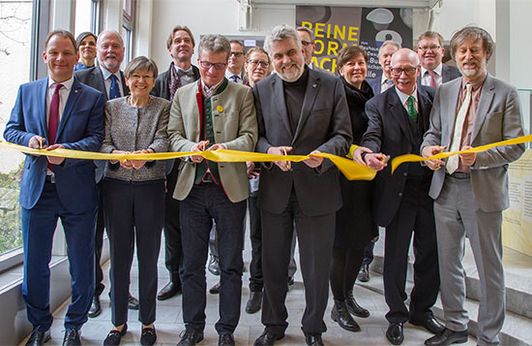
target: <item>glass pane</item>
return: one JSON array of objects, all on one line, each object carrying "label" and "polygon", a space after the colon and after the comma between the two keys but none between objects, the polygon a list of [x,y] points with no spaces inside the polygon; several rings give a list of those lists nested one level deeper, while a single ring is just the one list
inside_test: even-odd
[{"label": "glass pane", "polygon": [[[32,0],[24,1],[0,1],[0,67],[0,79],[3,83],[0,83],[0,133],[3,133],[17,95],[19,85],[29,80],[31,39],[32,9]],[[18,201],[20,179],[22,170],[23,155],[18,153],[0,149],[0,255],[22,246],[22,240],[20,218],[20,207]]]},{"label": "glass pane", "polygon": [[84,32],[91,31],[91,24],[92,4],[92,0],[76,0],[75,7],[75,29],[74,36],[77,37],[80,33]]}]

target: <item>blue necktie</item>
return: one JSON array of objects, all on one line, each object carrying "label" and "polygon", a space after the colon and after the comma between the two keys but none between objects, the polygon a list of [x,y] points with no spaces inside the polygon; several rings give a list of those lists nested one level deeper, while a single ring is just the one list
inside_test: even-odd
[{"label": "blue necktie", "polygon": [[111,81],[111,84],[109,92],[109,98],[110,100],[121,97],[120,89],[118,83],[118,79],[116,75],[112,74],[110,77]]}]

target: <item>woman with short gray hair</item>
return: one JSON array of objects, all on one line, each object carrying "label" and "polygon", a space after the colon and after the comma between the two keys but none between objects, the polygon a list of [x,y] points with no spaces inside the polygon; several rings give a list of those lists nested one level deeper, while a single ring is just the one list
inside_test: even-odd
[{"label": "woman with short gray hair", "polygon": [[[110,274],[111,286],[112,320],[114,327],[105,338],[104,345],[119,345],[121,338],[127,331],[127,311],[131,264],[136,240],[139,275],[139,319],[142,324],[140,343],[144,345],[153,345],[156,340],[155,328],[153,324],[155,320],[157,285],[157,263],[164,220],[165,190],[165,161],[122,160],[120,161],[108,161],[104,174],[103,189],[103,198],[106,220],[106,227],[110,242],[111,262]],[[108,101],[106,105],[105,137],[100,151],[107,153],[145,153],[164,152],[168,150],[167,128],[170,105],[170,101],[150,95],[157,76],[157,66],[151,59],[141,56],[130,61],[125,70],[125,80],[131,92],[129,96]]]}]

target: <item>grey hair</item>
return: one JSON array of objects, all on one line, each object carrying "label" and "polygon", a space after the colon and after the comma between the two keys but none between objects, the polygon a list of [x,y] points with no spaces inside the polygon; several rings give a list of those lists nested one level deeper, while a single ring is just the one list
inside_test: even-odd
[{"label": "grey hair", "polygon": [[225,52],[228,60],[231,49],[229,40],[225,37],[221,35],[206,35],[201,38],[198,49],[198,55],[201,56],[202,51],[205,51],[213,53],[218,53]]},{"label": "grey hair", "polygon": [[451,56],[454,61],[456,51],[463,42],[468,39],[472,39],[473,41],[482,40],[483,47],[487,55],[487,60],[489,60],[493,52],[494,46],[494,42],[490,34],[485,30],[479,27],[473,26],[466,26],[460,30],[455,33],[452,37],[450,42]]},{"label": "grey hair", "polygon": [[133,74],[139,70],[146,70],[153,73],[153,78],[156,78],[158,75],[158,69],[156,63],[151,59],[144,56],[138,56],[131,60],[127,65],[124,72],[124,76],[129,79]]},{"label": "grey hair", "polygon": [[391,40],[387,40],[383,42],[379,49],[378,53],[378,57],[380,58],[385,47],[390,45],[396,47],[397,49],[398,50],[402,48],[400,44],[398,42]]},{"label": "grey hair", "polygon": [[296,28],[296,31],[302,31],[308,33],[310,38],[313,43],[315,39],[315,38],[313,30],[304,26],[300,26]]},{"label": "grey hair", "polygon": [[284,24],[280,25],[274,27],[270,33],[265,37],[264,45],[264,49],[271,55],[271,46],[274,41],[281,41],[287,39],[293,39],[297,43],[298,49],[302,49],[301,41],[297,32],[294,28],[288,25]]},{"label": "grey hair", "polygon": [[103,39],[103,37],[108,36],[114,36],[118,38],[121,44],[122,48],[124,47],[124,41],[122,37],[118,31],[110,30],[105,30],[100,33],[97,38],[97,46],[100,47],[102,43]]}]

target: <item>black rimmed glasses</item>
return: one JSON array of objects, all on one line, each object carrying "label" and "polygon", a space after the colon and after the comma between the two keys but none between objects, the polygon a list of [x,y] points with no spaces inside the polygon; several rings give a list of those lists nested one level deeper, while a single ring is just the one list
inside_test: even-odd
[{"label": "black rimmed glasses", "polygon": [[415,67],[406,67],[402,68],[398,67],[392,67],[390,70],[393,76],[399,76],[404,72],[407,76],[411,76],[415,74],[417,70],[417,68]]},{"label": "black rimmed glasses", "polygon": [[226,68],[227,64],[228,63],[213,63],[206,61],[199,61],[200,66],[203,68],[208,70],[209,69],[212,67],[213,67],[217,70],[223,70]]}]

